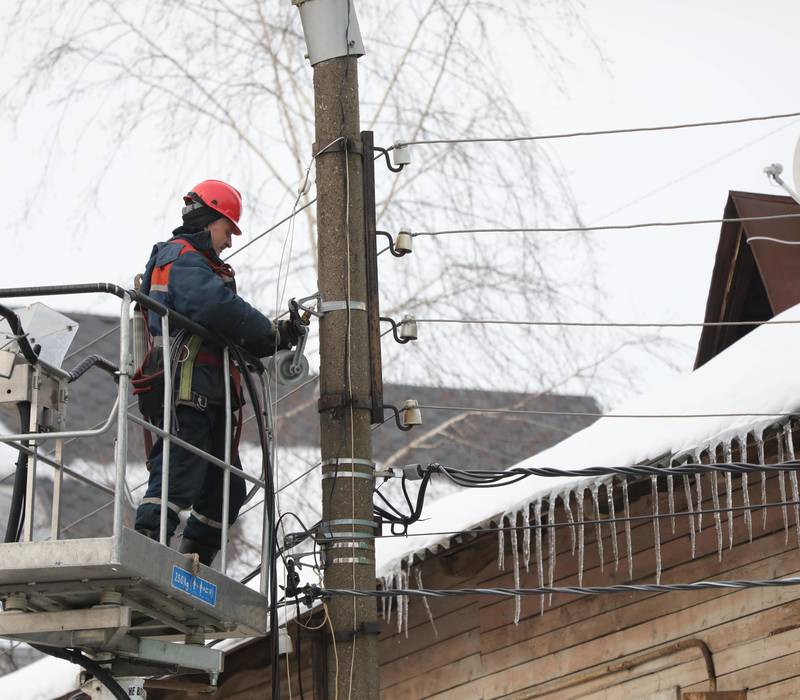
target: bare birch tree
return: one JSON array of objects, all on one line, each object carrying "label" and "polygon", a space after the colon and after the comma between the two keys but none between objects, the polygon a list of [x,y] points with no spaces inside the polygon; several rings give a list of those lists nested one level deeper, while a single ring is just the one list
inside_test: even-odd
[{"label": "bare birch tree", "polygon": [[[155,146],[166,170],[189,149],[212,149],[229,154],[228,170],[243,185],[251,205],[266,220],[288,214],[308,165],[313,137],[313,88],[296,10],[287,0],[91,0],[20,0],[7,29],[8,36],[35,46],[34,56],[2,103],[19,120],[33,97],[47,92],[64,111],[100,107],[93,127],[108,130],[108,152],[98,167],[112,167],[114,156],[130,136],[148,128],[159,136]],[[360,63],[363,126],[376,131],[376,143],[387,145],[398,139],[485,135],[508,136],[533,130],[504,87],[494,48],[503,32],[512,30],[527,41],[531,71],[558,83],[568,63],[553,38],[554,32],[582,31],[578,5],[560,0],[411,0],[400,3],[363,0],[357,4],[368,54]],[[386,314],[559,318],[594,307],[590,244],[584,236],[495,234],[415,239],[418,251],[400,261],[382,257],[382,303]],[[394,232],[403,224],[417,231],[441,228],[508,227],[579,223],[578,211],[558,164],[546,145],[444,145],[414,148],[414,164],[396,176],[377,163],[378,227]],[[387,377],[415,381],[525,387],[533,391],[586,364],[585,337],[556,329],[535,331],[426,326],[426,341],[410,352],[387,346]],[[286,243],[281,229],[237,258],[245,293],[271,307],[278,275],[291,274],[291,295],[315,288],[315,210],[310,206],[299,215],[294,243]],[[441,359],[466,344],[472,347],[469,362],[455,363]]]},{"label": "bare birch tree", "polygon": [[[60,110],[97,111],[91,128],[105,129],[108,149],[92,178],[97,183],[131,135],[144,131],[155,135],[153,155],[163,173],[190,150],[207,149],[224,154],[231,177],[244,190],[248,207],[268,223],[289,214],[310,160],[314,132],[312,81],[297,13],[288,0],[18,0],[6,33],[6,46],[20,41],[33,48],[33,55],[0,104],[21,125],[34,98],[46,93]],[[579,0],[359,0],[357,6],[368,55],[359,62],[363,128],[374,130],[376,144],[387,146],[396,140],[517,135],[536,131],[505,88],[494,49],[507,31],[525,38],[531,73],[559,84],[569,64],[553,35],[582,31]],[[413,254],[402,259],[381,257],[382,307],[384,315],[399,315],[560,320],[601,316],[592,268],[591,243],[585,234],[502,234],[417,237]],[[545,144],[444,144],[413,148],[413,164],[397,176],[376,162],[378,227],[395,233],[402,225],[419,232],[458,228],[580,225],[577,207],[555,156]],[[396,381],[541,391],[596,389],[599,375],[608,387],[626,376],[618,355],[644,339],[620,334],[596,337],[566,329],[425,325],[419,343],[400,347],[388,342],[384,347],[386,378]],[[280,305],[281,289],[296,297],[317,288],[314,207],[300,212],[292,229],[285,225],[235,259],[244,293],[269,308]],[[302,207],[313,195],[313,188],[297,200]]]}]

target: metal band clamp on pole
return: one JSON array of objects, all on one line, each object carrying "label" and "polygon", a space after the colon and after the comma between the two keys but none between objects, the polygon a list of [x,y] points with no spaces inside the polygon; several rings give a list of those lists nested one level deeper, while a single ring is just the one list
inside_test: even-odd
[{"label": "metal band clamp on pole", "polygon": [[[330,458],[322,461],[321,465],[323,469],[326,467],[335,466],[336,470],[323,472],[322,476],[322,480],[342,478],[357,478],[373,480],[374,478],[373,472],[375,465],[374,461],[362,458]],[[369,468],[369,471],[360,471],[355,469],[356,466],[364,466]],[[342,465],[351,465],[351,469],[341,469]]]},{"label": "metal band clamp on pole", "polygon": [[365,301],[351,300],[349,302],[346,300],[320,301],[317,309],[323,314],[336,311],[350,310],[367,311],[367,307]]},{"label": "metal band clamp on pole", "polygon": [[380,525],[375,521],[362,519],[332,519],[334,520],[323,521],[317,526],[321,529],[324,529],[328,526],[335,526],[356,525],[374,528],[376,528]]}]

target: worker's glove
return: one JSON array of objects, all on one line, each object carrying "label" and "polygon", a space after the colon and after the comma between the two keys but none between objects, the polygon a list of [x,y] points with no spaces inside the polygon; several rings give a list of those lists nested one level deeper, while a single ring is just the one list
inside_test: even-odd
[{"label": "worker's glove", "polygon": [[278,337],[277,350],[291,349],[299,343],[300,333],[296,323],[291,320],[280,320],[276,325]]}]

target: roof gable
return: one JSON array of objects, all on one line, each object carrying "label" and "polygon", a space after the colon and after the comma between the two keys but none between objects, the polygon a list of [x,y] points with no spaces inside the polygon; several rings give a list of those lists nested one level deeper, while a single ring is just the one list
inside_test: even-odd
[{"label": "roof gable", "polygon": [[[705,327],[700,338],[695,364],[696,369],[754,329],[758,323],[769,319],[800,302],[800,246],[784,246],[764,241],[747,242],[752,238],[765,236],[800,242],[800,218],[768,221],[729,222],[722,224],[719,242],[707,300],[705,322],[736,321],[753,321],[754,325]],[[800,207],[790,197],[730,191],[724,213],[724,219],[776,216],[788,214],[800,214]]]}]

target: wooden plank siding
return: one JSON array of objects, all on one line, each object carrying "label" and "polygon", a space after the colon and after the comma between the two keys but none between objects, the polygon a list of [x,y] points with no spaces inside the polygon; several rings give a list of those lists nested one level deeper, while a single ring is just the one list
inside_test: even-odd
[{"label": "wooden plank siding", "polygon": [[[540,615],[540,598],[523,598],[520,622],[514,625],[514,600],[480,596],[429,599],[437,636],[420,599],[411,599],[407,632],[397,630],[396,609],[384,624],[379,639],[381,697],[390,700],[460,700],[502,698],[518,700],[538,698],[603,700],[681,698],[683,692],[706,693],[715,688],[719,691],[747,690],[747,698],[800,698],[800,590],[800,586],[658,594],[637,592],[586,597],[556,595]],[[775,578],[800,574],[800,556],[794,507],[787,508],[790,526],[787,539],[780,506],[767,509],[766,527],[762,527],[762,511],[753,511],[753,542],[749,542],[743,511],[733,513],[734,547],[728,549],[727,514],[722,514],[723,556],[719,562],[714,517],[704,514],[702,531],[697,533],[695,559],[691,558],[688,520],[682,480],[675,483],[676,524],[674,534],[668,518],[660,520],[662,582]],[[416,563],[426,588],[514,587],[510,537],[505,537],[505,570],[498,571],[496,535],[482,535]],[[269,697],[270,667],[265,640],[230,654],[217,698],[232,700]],[[604,558],[602,570],[593,526],[585,526],[584,586],[628,582],[624,527],[618,523],[619,569],[614,571],[609,524],[602,526]],[[318,666],[324,656],[319,652],[330,630],[303,631],[303,697],[320,700],[325,697]],[[656,578],[652,519],[646,518],[631,525],[635,581],[652,582]],[[557,528],[555,585],[577,585],[577,556],[573,556],[570,532],[566,526]],[[651,496],[645,488],[631,506],[632,516],[652,514]],[[749,478],[749,500],[755,507],[761,500],[760,474]],[[292,697],[299,698],[295,653],[288,658]],[[777,474],[767,479],[767,501],[780,501]],[[535,561],[529,571],[521,570],[521,586],[538,586]],[[703,480],[704,509],[714,508],[707,475]],[[733,478],[735,506],[743,504],[742,479]],[[288,698],[286,656],[281,660],[282,698]],[[659,512],[667,511],[667,493],[659,493]],[[720,479],[720,505],[726,504],[724,479]],[[775,440],[769,443],[768,460],[775,461]],[[586,520],[594,517],[589,499],[584,508]],[[565,525],[565,515],[559,501],[557,521]],[[714,670],[710,671],[702,648],[710,652]],[[191,695],[153,694],[153,700]],[[290,624],[290,634],[296,639],[297,625]],[[319,616],[306,624],[320,626]],[[545,535],[545,577],[548,565]]]},{"label": "wooden plank siding", "polygon": [[[416,698],[651,697],[667,692],[676,685],[694,690],[708,690],[710,684],[702,657],[686,651],[662,663],[663,671],[656,662],[595,678],[585,687],[573,686],[559,692],[572,678],[679,640],[695,637],[705,640],[715,657],[720,653],[719,690],[763,687],[794,682],[795,672],[784,678],[772,660],[785,656],[786,628],[800,623],[800,586],[730,592],[708,591],[660,595],[641,593],[609,595],[583,599],[556,595],[542,617],[538,599],[524,599],[520,624],[513,625],[514,600],[478,599],[456,608],[452,599],[430,600],[437,623],[443,626],[436,640],[418,602],[412,602],[408,638],[389,631],[381,642],[382,698]],[[705,514],[703,531],[697,534],[696,559],[689,558],[688,517],[678,515],[674,536],[668,520],[661,520],[663,582],[707,579],[772,578],[800,573],[794,512],[789,507],[790,537],[786,544],[781,508],[769,508],[766,530],[762,528],[760,511],[753,514],[753,544],[749,543],[743,513],[733,514],[735,547],[727,548],[727,516],[722,514],[724,549],[722,562],[718,562],[714,519]],[[496,562],[485,564],[475,576],[454,583],[439,561],[446,553],[420,563],[426,588],[514,586],[512,572],[497,572]],[[627,580],[627,563],[623,558],[616,574],[611,563],[610,529],[604,527],[605,571],[600,571],[593,526],[586,528],[584,585],[600,585]],[[651,520],[632,525],[636,580],[653,581],[655,566]],[[559,532],[556,585],[577,585],[577,566],[566,527]],[[752,504],[760,503],[760,478],[751,478],[748,488]],[[768,478],[768,501],[780,500],[776,475]],[[632,515],[652,512],[649,496],[634,504]],[[522,586],[537,585],[535,569],[522,573]],[[677,511],[686,508],[680,480],[675,489]],[[734,479],[734,504],[742,504],[741,479]],[[704,483],[704,509],[712,508],[708,482]],[[624,557],[624,532],[620,524],[617,538]],[[757,647],[764,659],[747,665]],[[729,659],[739,659],[738,674],[728,667]],[[666,511],[666,494],[660,494],[660,513]],[[720,479],[722,506],[726,503],[724,485]],[[476,539],[475,552],[487,545]],[[506,551],[506,566],[510,567],[511,555]]]}]

